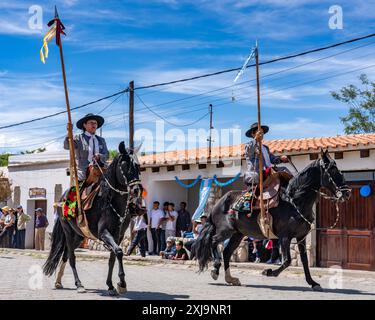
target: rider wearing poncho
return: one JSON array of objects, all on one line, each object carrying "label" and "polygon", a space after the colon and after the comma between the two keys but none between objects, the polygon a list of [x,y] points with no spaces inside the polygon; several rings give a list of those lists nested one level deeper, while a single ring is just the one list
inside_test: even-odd
[{"label": "rider wearing poncho", "polygon": [[[245,146],[245,156],[247,164],[247,170],[244,175],[244,183],[248,186],[255,185],[259,184],[259,155],[260,155],[258,142],[263,139],[263,135],[269,131],[269,126],[261,126],[262,131],[258,131],[258,124],[254,123],[246,133],[246,137],[252,138]],[[263,171],[268,172],[272,166],[272,164],[278,164],[282,162],[288,162],[287,156],[276,156],[271,153],[267,145],[262,145],[262,149]]]},{"label": "rider wearing poncho", "polygon": [[[98,115],[91,114],[88,114],[77,122],[77,128],[83,130],[83,132],[74,136],[73,140],[75,149],[75,153],[77,164],[77,168],[78,180],[81,182],[86,180],[89,166],[94,164],[95,160],[100,166],[104,166],[109,156],[109,154],[106,143],[104,138],[96,135],[96,130],[104,124],[104,118]],[[69,144],[68,137],[66,137],[64,143],[64,149],[69,150]]]}]

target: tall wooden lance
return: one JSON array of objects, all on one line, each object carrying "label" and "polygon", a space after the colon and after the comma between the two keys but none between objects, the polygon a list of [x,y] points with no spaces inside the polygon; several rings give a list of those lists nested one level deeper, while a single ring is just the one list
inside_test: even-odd
[{"label": "tall wooden lance", "polygon": [[[260,197],[261,219],[263,220],[266,231],[267,236],[269,239],[269,221],[265,211],[263,199],[263,158],[262,145],[262,141],[260,138],[258,142],[259,150],[259,181]],[[259,70],[259,59],[258,44],[256,44],[255,52],[256,68],[256,72],[257,94],[257,113],[258,127],[258,131],[262,131],[261,124],[261,116],[260,97],[260,93]]]},{"label": "tall wooden lance", "polygon": [[77,167],[75,157],[75,151],[73,139],[73,128],[71,114],[69,98],[66,76],[62,43],[61,38],[61,34],[65,34],[64,30],[65,28],[61,22],[55,5],[55,18],[48,23],[49,28],[54,25],[56,31],[55,35],[56,39],[56,43],[59,47],[61,64],[65,95],[68,119],[67,127],[68,135],[69,146],[70,156],[70,166],[71,164],[70,173],[74,178],[73,182],[71,178],[71,184],[75,185],[77,199],[78,209],[79,222],[82,218],[81,211],[81,202],[79,190],[78,176],[77,171]]}]

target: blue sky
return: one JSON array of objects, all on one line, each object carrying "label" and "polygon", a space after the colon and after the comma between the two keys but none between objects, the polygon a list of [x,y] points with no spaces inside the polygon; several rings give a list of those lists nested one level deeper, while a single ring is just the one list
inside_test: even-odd
[{"label": "blue sky", "polygon": [[[47,1],[18,1],[0,0],[0,126],[6,125],[63,110],[65,107],[58,50],[54,43],[49,44],[50,54],[44,66],[38,58],[43,36],[47,29],[46,23],[53,17],[54,4],[58,6],[60,16],[66,27],[67,37],[63,37],[64,49],[71,105],[73,107],[123,89],[134,79],[136,87],[198,75],[219,70],[241,66],[254,43],[258,38],[261,61],[341,41],[374,32],[375,1],[253,0],[216,0],[105,1],[100,2],[73,0]],[[373,79],[375,74],[374,39],[370,39],[331,50],[261,67],[262,120],[272,127],[266,139],[281,139],[336,135],[344,132],[338,117],[345,115],[348,107],[331,98],[329,92],[350,83],[358,83],[357,78],[363,71]],[[222,89],[233,84],[236,73],[228,73],[223,75],[166,87],[136,91],[144,102],[173,123],[181,125],[190,123],[204,115],[210,102],[214,104],[214,128],[219,129],[242,129],[242,142],[246,128],[256,120],[256,99],[254,82],[246,83],[234,88]],[[46,146],[48,150],[60,150],[66,129],[66,114],[54,118],[0,131],[0,151],[16,152]],[[123,95],[101,113],[107,120],[102,133],[111,148],[115,148],[119,141],[128,139],[126,117],[128,97]],[[136,129],[154,130],[157,117],[145,109],[136,97]],[[30,5],[40,5],[43,10],[43,30],[31,30],[28,26]],[[331,5],[340,5],[343,10],[343,29],[331,30],[327,24],[331,15],[328,11]],[[113,100],[108,100],[72,113],[74,122],[88,112],[98,113]],[[179,128],[186,133],[188,129],[208,128],[208,117],[192,126]],[[246,71],[239,82],[253,79],[256,71],[252,68]],[[276,75],[266,76],[307,62],[311,63]],[[158,107],[156,105],[183,98],[188,99]],[[165,131],[177,128],[165,123]],[[337,76],[336,75],[361,68],[365,69]],[[168,131],[172,137],[175,131]],[[327,58],[316,62],[320,58]]]}]

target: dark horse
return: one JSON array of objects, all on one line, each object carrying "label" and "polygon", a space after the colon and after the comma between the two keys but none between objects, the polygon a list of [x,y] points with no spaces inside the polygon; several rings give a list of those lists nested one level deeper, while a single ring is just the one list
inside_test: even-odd
[{"label": "dark horse", "polygon": [[[142,186],[140,182],[140,168],[135,155],[132,151],[125,148],[124,141],[119,144],[119,153],[114,159],[100,180],[101,190],[93,202],[92,208],[86,212],[87,221],[89,229],[96,238],[104,242],[104,245],[111,250],[109,261],[108,277],[106,282],[110,295],[114,295],[126,292],[126,288],[125,275],[123,265],[123,252],[119,245],[123,239],[126,230],[130,222],[132,216],[143,213],[141,193],[142,195]],[[63,275],[65,266],[68,259],[74,275],[76,288],[78,292],[86,292],[77,274],[74,250],[79,247],[84,237],[81,231],[78,227],[76,221],[65,219],[61,213],[61,208],[59,208],[59,217],[55,223],[53,230],[51,249],[48,258],[43,267],[44,274],[50,276],[55,272],[61,259],[60,266],[55,284],[56,289],[62,288],[62,284],[61,280]],[[112,283],[112,273],[116,258],[118,259],[120,281],[117,285],[117,292]]]},{"label": "dark horse", "polygon": [[[337,167],[335,161],[330,158],[327,151],[321,151],[321,159],[315,160],[296,176],[290,180],[285,191],[282,195],[278,207],[269,210],[273,218],[273,231],[280,241],[283,261],[282,265],[275,270],[269,269],[263,271],[263,275],[276,277],[291,264],[290,245],[293,238],[297,238],[299,251],[307,283],[315,290],[321,290],[320,285],[312,279],[309,270],[305,239],[311,229],[314,219],[313,206],[317,199],[320,187],[325,187],[334,195],[333,199],[342,202],[350,198],[351,189],[346,185],[343,175]],[[205,225],[192,248],[193,255],[197,258],[200,272],[206,269],[210,260],[214,258],[213,269],[210,274],[215,281],[218,277],[221,264],[221,255],[218,249],[218,244],[229,238],[223,252],[225,275],[225,282],[234,285],[241,285],[239,279],[231,276],[229,265],[230,258],[245,235],[257,239],[265,239],[257,222],[258,213],[254,212],[249,219],[246,214],[230,215],[228,211],[241,193],[241,191],[230,191],[223,196],[213,208]]]}]

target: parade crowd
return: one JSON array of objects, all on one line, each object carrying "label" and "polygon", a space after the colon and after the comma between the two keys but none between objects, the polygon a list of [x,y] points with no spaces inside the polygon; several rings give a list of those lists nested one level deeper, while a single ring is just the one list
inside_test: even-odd
[{"label": "parade crowd", "polygon": [[[26,224],[30,222],[31,218],[29,215],[24,212],[23,208],[20,204],[16,209],[6,206],[0,209],[0,247],[5,248],[10,248],[25,249],[25,244]],[[49,223],[47,218],[42,208],[37,208],[35,211],[36,215],[35,220],[35,250],[44,250],[45,236],[45,231]]]},{"label": "parade crowd", "polygon": [[[192,221],[192,217],[186,206],[186,202],[181,202],[177,211],[175,208],[175,203],[165,201],[161,209],[159,201],[153,201],[153,207],[147,214],[139,216],[136,218],[133,230],[134,234],[133,239],[125,255],[131,255],[137,247],[139,253],[143,258],[147,255],[160,255],[162,259],[185,260],[189,260],[191,245],[198,236],[206,221],[207,217],[204,212],[199,219]],[[248,261],[258,263],[263,262],[271,264],[280,264],[280,248],[278,240],[260,240],[244,237],[243,241],[247,242]],[[152,241],[152,246],[148,244],[147,235],[148,229],[151,233]]]}]

